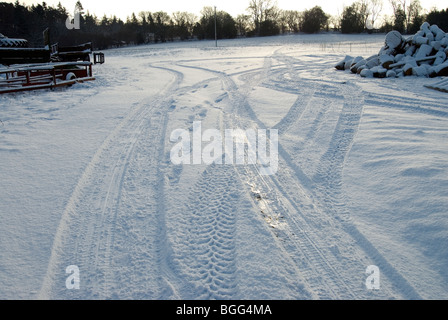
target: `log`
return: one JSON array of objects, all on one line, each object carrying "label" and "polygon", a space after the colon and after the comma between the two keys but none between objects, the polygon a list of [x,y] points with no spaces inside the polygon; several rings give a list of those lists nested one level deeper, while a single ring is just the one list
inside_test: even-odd
[{"label": "log", "polygon": [[412,45],[413,46],[408,47],[405,52],[404,55],[407,56],[412,56],[414,53],[416,49],[416,46]]},{"label": "log", "polygon": [[420,59],[429,56],[433,49],[430,45],[424,44],[420,46],[420,47],[417,51],[415,55],[414,55],[416,59]]},{"label": "log", "polygon": [[430,43],[429,42],[429,39],[427,37],[423,36],[415,36],[413,40],[413,43],[417,45],[421,45]]},{"label": "log", "polygon": [[373,72],[369,69],[364,69],[360,72],[360,76],[362,77],[366,77],[369,78],[373,77]]},{"label": "log", "polygon": [[370,69],[374,67],[379,65],[379,60],[378,56],[374,57],[370,57],[366,64],[366,68]]},{"label": "log", "polygon": [[441,41],[432,41],[431,43],[430,41],[430,45],[434,50],[439,51],[442,47]]},{"label": "log", "polygon": [[409,76],[412,75],[413,71],[413,68],[414,66],[408,63],[404,65],[403,69],[403,73],[405,76]]},{"label": "log", "polygon": [[429,74],[428,68],[426,66],[422,65],[423,66],[413,67],[412,70],[412,74],[416,76],[420,76],[427,77]]},{"label": "log", "polygon": [[430,31],[428,31],[425,35],[426,39],[427,37],[428,42],[434,41],[435,39],[434,34]]},{"label": "log", "polygon": [[420,30],[421,30],[426,33],[426,32],[430,31],[430,24],[428,22],[424,22],[421,26]]},{"label": "log", "polygon": [[448,61],[438,66],[434,67],[434,70],[437,76],[448,76]]},{"label": "log", "polygon": [[436,58],[433,64],[435,66],[442,64],[447,58],[447,56],[445,52],[443,51],[438,51],[435,56],[436,56]]},{"label": "log", "polygon": [[440,40],[441,46],[443,47],[447,47],[448,45],[448,36],[445,36],[444,38]]},{"label": "log", "polygon": [[[429,56],[421,58],[415,60],[416,63],[418,63],[426,61],[434,60],[438,57],[435,55],[433,56]],[[405,65],[410,61],[401,61],[390,65],[389,67],[392,69],[398,67],[400,67]]]},{"label": "log", "polygon": [[361,60],[351,67],[350,69],[352,73],[357,73],[358,69],[361,67],[366,65],[367,61],[364,59],[362,60]]},{"label": "log", "polygon": [[356,57],[352,60],[352,61],[350,65],[350,68],[354,66],[356,64],[362,60],[363,60],[363,57],[362,56],[358,56]]},{"label": "log", "polygon": [[390,31],[390,32],[386,34],[385,43],[386,46],[391,49],[395,49],[399,47],[402,43],[403,42],[403,38],[400,32],[393,30],[395,31]]},{"label": "log", "polygon": [[377,67],[374,67],[369,71],[373,72],[373,77],[378,78],[385,78],[387,73],[387,69],[384,68],[380,66],[375,66]]},{"label": "log", "polygon": [[394,70],[388,70],[386,73],[386,77],[391,78],[395,78],[397,74],[396,73]]},{"label": "log", "polygon": [[338,62],[335,66],[336,69],[339,70],[345,70],[345,67],[346,63],[350,61],[350,63],[353,59],[353,57],[347,55],[344,59]]},{"label": "log", "polygon": [[389,69],[389,67],[393,62],[394,64],[394,57],[390,55],[381,55],[379,58],[379,62],[382,67],[386,69]]}]

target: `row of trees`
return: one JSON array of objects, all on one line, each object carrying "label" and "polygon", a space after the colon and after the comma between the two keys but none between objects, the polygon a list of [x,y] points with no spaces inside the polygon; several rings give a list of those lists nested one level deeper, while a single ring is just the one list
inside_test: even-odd
[{"label": "row of trees", "polygon": [[[125,22],[115,16],[99,18],[85,11],[80,1],[77,2],[75,11],[80,13],[80,29],[69,30],[65,25],[69,12],[60,4],[53,8],[45,3],[28,6],[23,5],[17,0],[14,4],[10,3],[0,2],[0,32],[10,37],[27,38],[32,46],[42,45],[42,30],[49,27],[51,31],[51,42],[58,42],[62,45],[70,45],[89,41],[93,42],[95,47],[100,49],[127,44],[136,44],[194,39],[215,39],[215,20],[218,39],[253,36],[265,36],[299,32],[314,33],[323,30],[339,30],[345,33],[357,33],[375,29],[383,8],[383,0],[358,0],[344,9],[340,16],[331,16],[326,14],[319,5],[305,11],[283,10],[279,9],[273,0],[249,0],[247,13],[233,17],[225,11],[216,11],[211,7],[204,7],[200,17],[188,12],[175,12],[170,15],[164,11],[155,12],[143,11],[137,14],[132,14]],[[379,29],[385,31],[396,29],[403,33],[416,31],[424,20],[438,24],[443,30],[448,30],[448,12],[433,10],[428,14],[424,14],[419,0],[387,0],[392,4],[393,16],[384,20]]]},{"label": "row of trees", "polygon": [[42,32],[45,28],[50,27],[51,42],[58,42],[63,45],[92,41],[97,49],[128,44],[138,44],[171,41],[177,39],[181,40],[194,39],[215,39],[215,21],[218,39],[252,36],[261,36],[276,35],[282,33],[302,31],[312,33],[328,27],[329,16],[318,6],[303,12],[288,10],[281,10],[274,4],[273,0],[250,0],[246,14],[240,14],[235,18],[225,11],[216,11],[211,7],[204,7],[200,17],[188,12],[175,12],[170,15],[164,11],[155,12],[143,11],[137,14],[132,14],[125,22],[115,16],[99,18],[85,10],[81,2],[77,2],[75,12],[80,12],[80,28],[71,30],[66,27],[66,22],[69,12],[59,3],[55,8],[44,3],[27,6],[17,1],[13,4],[0,1],[0,33],[11,37],[27,39],[32,46],[43,45]]},{"label": "row of trees", "polygon": [[437,24],[443,30],[448,30],[448,14],[447,10],[441,10],[433,9],[428,13],[425,12],[419,0],[388,0],[393,12],[391,16],[383,16],[383,20],[378,27],[378,21],[383,10],[384,4],[383,0],[357,0],[352,5],[345,7],[341,16],[336,22],[342,33],[357,33],[376,29],[382,32],[386,32],[392,30],[396,30],[404,34],[415,34],[425,20],[431,24]]}]

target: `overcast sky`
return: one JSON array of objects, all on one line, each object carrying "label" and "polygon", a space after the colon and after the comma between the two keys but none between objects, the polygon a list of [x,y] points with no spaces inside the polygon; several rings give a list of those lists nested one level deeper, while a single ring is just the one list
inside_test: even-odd
[{"label": "overcast sky", "polygon": [[[84,9],[100,18],[105,15],[109,17],[115,15],[123,20],[130,16],[133,12],[137,14],[141,11],[149,11],[153,12],[160,11],[164,11],[170,14],[176,11],[185,11],[199,15],[201,10],[205,6],[216,6],[218,10],[223,10],[235,17],[239,14],[245,13],[250,0],[228,0],[224,1],[214,0],[163,0],[159,1],[137,0],[81,0]],[[320,5],[326,13],[334,15],[342,12],[343,7],[354,2],[356,0],[277,0],[277,4],[279,8],[287,10],[288,9],[301,11],[305,9],[309,9],[316,5]],[[439,9],[445,9],[448,5],[447,0],[420,0],[423,8],[428,9],[435,7]],[[55,6],[60,2],[69,12],[73,12],[76,0],[45,0],[48,5]],[[42,3],[44,0],[19,0],[20,3],[28,5]],[[390,9],[389,0],[384,0],[384,12],[387,13]],[[16,2],[14,0],[5,2]]]}]

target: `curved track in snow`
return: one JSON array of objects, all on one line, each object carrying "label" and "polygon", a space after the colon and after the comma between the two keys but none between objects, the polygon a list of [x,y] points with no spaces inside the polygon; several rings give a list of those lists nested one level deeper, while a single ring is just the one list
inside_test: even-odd
[{"label": "curved track in snow", "polygon": [[[276,80],[284,86],[285,81],[277,78],[288,73],[292,75],[291,84],[301,88],[297,99],[282,119],[274,127],[282,135],[298,123],[305,110],[318,107],[310,127],[302,141],[312,146],[322,127],[329,127],[334,130],[329,137],[328,148],[321,156],[313,176],[308,176],[282,146],[280,139],[279,148],[281,160],[280,171],[272,177],[261,176],[255,166],[236,166],[239,176],[255,195],[254,202],[258,204],[263,217],[273,228],[275,234],[282,239],[285,250],[290,254],[311,290],[320,299],[359,299],[368,298],[371,293],[362,288],[363,270],[372,263],[378,264],[393,283],[382,289],[382,298],[394,298],[398,297],[414,299],[421,298],[410,284],[387,261],[350,221],[350,215],[344,206],[346,199],[341,189],[342,175],[345,159],[349,152],[355,137],[362,114],[364,100],[353,97],[353,92],[359,92],[360,88],[350,84],[343,83],[332,85],[331,92],[338,92],[342,99],[336,101],[329,99],[324,100],[319,105],[319,97],[324,96],[330,85],[310,84],[300,78],[297,65],[301,62],[276,52],[269,57],[264,58],[263,68],[239,76],[245,81],[240,88],[229,75],[202,67],[194,67],[192,61],[178,63],[179,66],[208,71],[218,76],[223,83],[228,99],[228,108],[225,112],[225,128],[252,128],[267,129],[266,125],[259,119],[250,104],[248,94],[253,87],[262,86],[282,91],[276,84]],[[337,109],[337,117],[333,122],[329,121],[329,109]],[[272,69],[272,60],[277,60],[276,69]],[[354,274],[361,276],[357,280],[350,277]],[[341,252],[349,248],[350,252]],[[397,291],[394,287],[403,289]],[[285,92],[294,92],[289,89]]]},{"label": "curved track in snow", "polygon": [[[310,79],[310,73],[323,67],[312,67],[308,60],[293,55],[285,46],[264,47],[265,55],[257,53],[241,55],[230,52],[228,57],[212,51],[215,57],[166,56],[161,52],[131,54],[129,59],[143,59],[144,63],[125,71],[128,76],[142,68],[164,76],[165,82],[149,93],[137,80],[130,86],[141,94],[128,106],[129,110],[94,152],[68,197],[56,231],[47,268],[38,297],[42,299],[361,299],[422,299],[420,291],[394,262],[367,237],[356,224],[349,208],[350,197],[344,189],[344,171],[361,123],[365,106],[369,104],[388,109],[397,109],[445,118],[448,114],[443,103],[437,105],[422,100],[419,108],[402,97],[380,93],[373,95],[354,82],[333,80],[327,75]],[[179,128],[191,133],[193,121],[201,121],[203,129],[212,128],[224,134],[226,129],[278,129],[278,171],[272,176],[261,175],[258,165],[219,164],[205,165],[174,165],[170,160],[170,132]],[[278,113],[273,121],[257,103],[257,92],[279,95]],[[367,290],[365,269],[370,265],[377,265],[381,271],[381,290]],[[67,290],[65,267],[75,265],[80,268],[81,290]],[[114,87],[114,79],[104,79],[102,85]]]}]

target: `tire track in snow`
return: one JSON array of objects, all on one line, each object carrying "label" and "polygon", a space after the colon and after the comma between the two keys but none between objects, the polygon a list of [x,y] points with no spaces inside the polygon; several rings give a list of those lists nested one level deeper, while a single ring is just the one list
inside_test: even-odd
[{"label": "tire track in snow", "polygon": [[[334,276],[337,272],[327,260],[326,256],[322,249],[313,242],[308,235],[314,231],[305,231],[302,227],[304,220],[300,223],[294,218],[295,224],[291,230],[287,225],[282,225],[283,244],[285,249],[290,253],[299,270],[305,277],[318,298],[329,299],[337,299],[344,296],[337,288],[346,287],[344,282]],[[261,76],[252,76],[241,90],[232,79],[224,73],[211,70],[207,70],[220,76],[229,100],[229,110],[227,110],[225,124],[230,128],[250,128],[256,126],[263,128],[264,126],[248,103],[247,96],[251,88],[262,84],[266,79]],[[269,195],[268,201],[263,206],[263,216],[273,227],[277,224],[282,215],[288,215],[288,211],[297,211],[284,196],[285,192],[278,183],[271,181],[271,177],[262,177],[255,166],[235,166],[241,180],[256,189],[258,194]],[[270,70],[265,70],[272,64],[265,62],[264,66],[260,71],[260,75],[268,75]],[[302,180],[307,181],[306,185],[310,184],[309,179],[302,173]],[[259,206],[259,197],[253,200]],[[296,167],[295,170],[297,174],[301,169]],[[302,237],[297,237],[298,229]],[[203,70],[206,68],[198,67]],[[350,297],[355,296],[351,293]],[[195,67],[187,66],[194,69]]]},{"label": "tire track in snow", "polygon": [[342,172],[345,166],[345,161],[350,151],[358,129],[362,115],[364,103],[364,99],[357,95],[356,97],[352,94],[359,91],[355,85],[346,85],[343,90],[344,98],[345,96],[344,105],[327,151],[321,158],[317,171],[313,179],[316,185],[316,190],[327,211],[333,213],[337,219],[343,221],[342,226],[345,230],[368,255],[392,284],[387,290],[391,290],[392,286],[396,290],[406,299],[422,299],[416,291],[407,281],[387,260],[378,250],[356,227],[351,221],[350,213],[346,207],[347,199],[346,195],[342,192]]},{"label": "tire track in snow", "polygon": [[[295,263],[299,272],[305,280],[317,299],[331,299],[352,298],[357,297],[343,280],[338,277],[339,273],[335,267],[336,263],[330,259],[325,247],[316,242],[314,234],[320,233],[317,228],[321,227],[316,222],[310,223],[316,215],[309,219],[305,219],[306,208],[302,203],[307,203],[314,211],[313,200],[308,197],[301,183],[287,181],[288,187],[295,191],[293,196],[289,195],[284,183],[271,176],[261,176],[257,167],[253,166],[237,166],[237,170],[242,180],[251,187],[254,195],[253,200],[255,204],[259,206],[261,214],[267,223],[271,226],[274,233],[280,239],[283,246]],[[241,120],[234,119],[229,122],[238,127],[244,127]],[[297,193],[301,193],[298,198]]]},{"label": "tire track in snow", "polygon": [[[287,113],[273,128],[278,130],[281,135],[286,134],[290,128],[296,124],[301,118],[305,110],[310,107],[313,100],[318,92],[317,85],[312,82],[306,82],[301,79],[299,74],[297,74],[297,60],[280,53],[282,47],[275,52],[275,53],[273,58],[286,66],[285,68],[278,70],[275,75],[280,78],[278,86],[276,83],[276,78],[271,79],[264,85],[267,87],[281,92],[297,94],[298,97]],[[288,89],[284,89],[284,83],[290,83],[294,90]],[[290,80],[285,79],[285,75],[289,75]]]},{"label": "tire track in snow", "polygon": [[178,291],[171,269],[170,256],[171,246],[166,235],[164,181],[163,164],[165,160],[164,148],[166,129],[168,118],[166,111],[172,103],[169,99],[159,104],[159,108],[152,113],[148,118],[141,137],[137,143],[133,156],[129,162],[123,190],[123,199],[121,203],[119,221],[116,225],[119,229],[114,233],[116,246],[113,259],[109,268],[116,271],[120,278],[113,290],[115,298],[140,299],[159,299],[178,298]]},{"label": "tire track in snow", "polygon": [[[331,217],[326,211],[326,202],[315,196],[313,181],[309,180],[294,163],[286,151],[279,145],[280,154],[286,162],[287,171],[295,173],[300,182],[295,190],[300,190],[304,193],[298,197],[287,189],[298,183],[281,173],[277,174],[280,178],[272,177],[260,177],[254,169],[246,165],[245,172],[241,172],[242,177],[251,177],[250,184],[263,192],[271,195],[271,212],[269,219],[281,217],[282,211],[287,218],[288,224],[281,229],[278,234],[283,234],[287,240],[285,246],[296,260],[298,266],[309,280],[310,287],[314,289],[319,298],[330,299],[346,298],[355,299],[370,296],[363,287],[364,269],[370,261],[357,249],[360,248],[369,255],[377,256],[373,246],[365,246],[366,240],[354,226],[343,227],[339,224],[338,217]],[[263,127],[262,123],[256,116],[244,97],[239,96],[237,87],[229,77],[222,75],[223,80],[233,107],[230,113],[239,114],[234,117],[233,124],[237,124],[241,127],[242,118],[246,118],[251,122]],[[345,244],[356,250],[355,259],[347,264],[342,258],[340,250]],[[382,292],[384,298],[390,298],[396,294],[387,289]],[[358,283],[352,281],[353,273],[361,275]],[[402,295],[408,291],[413,289],[407,286]],[[351,124],[357,124],[355,111],[354,120]],[[383,258],[382,266],[387,265],[387,261]],[[350,114],[345,114],[341,121],[347,116],[350,120]],[[301,205],[308,200],[308,207]],[[324,234],[330,230],[330,237]],[[358,121],[361,115],[362,109],[361,105]],[[321,238],[315,234],[325,235]],[[353,129],[346,128],[348,133]],[[393,267],[387,270],[394,272]],[[291,212],[298,212],[298,216]],[[289,225],[294,227],[288,230]],[[275,186],[279,192],[275,191]],[[266,205],[262,208],[266,210]]]},{"label": "tire track in snow", "polygon": [[196,285],[197,299],[233,299],[238,291],[235,274],[236,270],[235,260],[236,256],[235,249],[235,216],[239,199],[239,190],[233,166],[225,165],[211,165],[204,170],[199,180],[193,188],[188,203],[186,212],[185,223],[187,242],[183,244],[183,263],[188,271],[184,271],[188,280]]},{"label": "tire track in snow", "polygon": [[[52,250],[47,273],[44,279],[40,293],[38,298],[45,299],[50,299],[52,295],[52,289],[55,284],[57,276],[61,274],[61,258],[64,254],[64,248],[71,239],[66,231],[70,230],[73,224],[85,224],[87,229],[86,236],[89,240],[93,237],[95,231],[93,227],[96,223],[91,224],[87,222],[83,223],[85,218],[89,220],[97,218],[90,217],[88,218],[84,216],[92,213],[85,212],[80,217],[78,212],[80,207],[85,196],[85,191],[93,181],[96,171],[101,170],[100,165],[103,160],[103,154],[110,148],[121,132],[131,121],[139,116],[142,113],[141,106],[135,109],[118,125],[97,150],[92,159],[84,171],[75,188],[62,215],[53,244]],[[119,179],[120,172],[123,173],[123,168],[116,167],[114,171],[112,180]],[[107,201],[103,205],[103,213],[106,211]],[[107,198],[108,194],[111,190],[107,190],[105,196]],[[120,166],[120,161],[116,161],[116,165]],[[106,183],[100,179],[98,182]],[[97,252],[96,248],[91,252]],[[76,256],[75,260],[80,259]]]},{"label": "tire track in snow", "polygon": [[[38,298],[43,299],[49,299],[53,297],[62,297],[66,294],[70,295],[65,288],[63,281],[67,276],[63,274],[66,266],[77,263],[86,267],[82,271],[86,280],[83,284],[87,287],[84,293],[94,298],[110,298],[110,289],[113,277],[118,276],[111,273],[109,268],[111,261],[111,249],[116,231],[117,211],[121,201],[125,175],[137,141],[147,124],[145,120],[150,117],[152,110],[156,107],[161,107],[159,113],[163,116],[168,110],[170,93],[167,98],[163,96],[177,89],[181,80],[180,74],[175,74],[174,80],[159,94],[149,104],[143,101],[132,109],[129,113],[111,133],[97,150],[81,176],[72,194],[62,215],[55,237],[47,271]],[[153,124],[159,125],[160,136],[166,127],[166,121],[158,121]],[[118,160],[112,165],[108,157]],[[123,145],[121,149],[117,149],[118,145]],[[159,168],[158,163],[154,163],[155,167]],[[160,202],[163,197],[156,197]]]},{"label": "tire track in snow", "polygon": [[431,103],[426,100],[411,100],[405,97],[400,97],[388,95],[387,94],[375,93],[375,95],[367,94],[365,99],[365,103],[388,108],[402,109],[407,111],[411,111],[424,114],[447,118],[448,117],[448,113],[447,109],[448,105],[447,103],[431,100]]},{"label": "tire track in snow", "polygon": [[[274,228],[278,227],[277,236],[282,236],[284,248],[290,253],[291,257],[318,298],[329,299],[338,299],[342,297],[355,297],[355,295],[342,279],[334,276],[338,274],[333,261],[328,261],[328,255],[309,235],[316,230],[307,231],[303,226],[307,222],[304,220],[300,221],[289,212],[297,212],[297,203],[292,204],[285,196],[285,192],[278,182],[274,182],[272,177],[262,177],[255,166],[236,166],[237,170],[241,179],[257,190],[257,196],[253,201],[258,204],[263,200],[263,205],[261,211],[264,218]],[[241,93],[232,79],[224,74],[220,74],[230,100],[230,110],[226,113],[228,126],[242,128],[252,127],[254,123],[260,127],[264,127],[248,103],[245,95]],[[260,81],[245,84],[248,87],[258,85]],[[281,222],[288,221],[287,225]],[[293,228],[288,224],[293,223]],[[266,70],[262,70],[265,75]],[[345,287],[345,291],[340,289]],[[300,188],[300,184],[296,187]]]},{"label": "tire track in snow", "polygon": [[[238,88],[234,82],[225,73],[208,69],[186,65],[181,65],[179,66],[207,71],[218,76],[218,78],[224,85],[225,95],[220,95],[219,102],[223,101],[224,99],[228,99],[229,95],[235,95],[235,97],[231,98],[232,104],[232,108],[236,110],[237,109],[241,112],[249,111],[248,112],[247,116],[253,119],[257,117],[252,110],[245,107],[243,103],[247,103],[246,98],[254,85],[262,83],[265,79],[269,77],[270,71],[272,64],[271,58],[269,57],[264,59],[263,68],[258,68],[259,71],[257,75],[251,70],[251,74],[243,86],[243,88]],[[222,297],[222,295],[216,294],[207,289],[202,288],[203,293],[202,297],[215,297],[217,296]],[[246,177],[240,174],[239,169],[237,169],[239,180],[243,181],[243,186],[246,182]],[[223,132],[225,125],[231,123],[224,119],[225,124],[220,122],[219,126],[223,134]],[[223,115],[227,118],[229,113],[235,115],[239,113],[231,110],[227,110],[227,114]],[[207,204],[199,206],[199,208],[203,207],[205,211],[207,211],[208,201],[203,201]],[[206,170],[219,170],[217,166],[211,166]],[[226,128],[236,128],[233,123]],[[194,195],[202,194],[195,189]],[[203,231],[197,230],[192,234],[196,234]],[[300,274],[300,270],[295,269],[295,273]],[[296,291],[295,294],[299,294],[303,289]],[[209,261],[206,257],[203,261]],[[294,279],[300,282],[302,279]],[[193,223],[192,225],[197,225],[197,223]],[[220,186],[224,184],[220,182]],[[215,214],[207,214],[213,216]],[[286,259],[290,260],[290,256]],[[295,264],[291,261],[293,266]],[[208,252],[206,249],[204,252]]]}]

